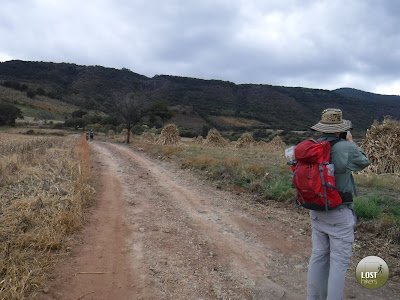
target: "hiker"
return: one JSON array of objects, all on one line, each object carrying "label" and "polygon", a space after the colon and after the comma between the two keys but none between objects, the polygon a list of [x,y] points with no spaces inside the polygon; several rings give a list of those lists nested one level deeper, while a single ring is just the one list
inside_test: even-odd
[{"label": "hiker", "polygon": [[93,130],[91,130],[90,133],[90,140],[93,140],[94,134]]},{"label": "hiker", "polygon": [[[351,258],[354,239],[354,227],[356,223],[356,217],[353,210],[353,204],[352,191],[355,187],[351,171],[361,171],[370,164],[369,160],[361,149],[353,142],[351,133],[352,125],[351,121],[342,119],[342,110],[329,108],[322,112],[321,121],[310,128],[323,134],[318,140],[333,142],[330,154],[330,161],[334,166],[334,176],[337,189],[342,200],[341,204],[330,210],[309,210],[311,222],[313,247],[308,272],[307,300],[337,300],[342,299],[346,274]],[[344,132],[347,132],[342,140],[337,141]]]}]

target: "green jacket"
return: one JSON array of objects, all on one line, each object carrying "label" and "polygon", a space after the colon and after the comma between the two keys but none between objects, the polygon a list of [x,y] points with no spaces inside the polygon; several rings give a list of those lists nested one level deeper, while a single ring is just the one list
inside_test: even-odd
[{"label": "green jacket", "polygon": [[[343,140],[333,145],[330,157],[335,169],[334,168],[335,180],[336,186],[339,192],[353,192],[353,186],[351,177],[352,171],[360,171],[369,166],[370,162],[366,156],[363,150],[357,146],[354,142],[350,142]],[[319,140],[331,141],[337,138],[334,134],[325,134]]]}]

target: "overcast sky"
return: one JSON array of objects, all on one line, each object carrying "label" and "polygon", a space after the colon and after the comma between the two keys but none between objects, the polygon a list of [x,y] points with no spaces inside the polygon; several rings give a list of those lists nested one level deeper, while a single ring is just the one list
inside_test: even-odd
[{"label": "overcast sky", "polygon": [[377,93],[400,95],[400,1],[382,0],[84,0],[0,0],[0,61],[15,59],[34,61],[67,62],[83,65],[98,65],[120,69],[127,68],[134,72],[150,77],[160,74],[231,81],[235,83],[252,83],[327,89],[350,87]]}]

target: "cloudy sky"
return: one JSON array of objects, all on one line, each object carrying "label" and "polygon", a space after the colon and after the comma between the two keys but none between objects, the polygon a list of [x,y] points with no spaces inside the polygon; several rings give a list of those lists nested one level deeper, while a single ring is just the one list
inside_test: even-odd
[{"label": "cloudy sky", "polygon": [[400,1],[382,0],[84,0],[1,0],[0,19],[0,61],[15,59],[34,61],[66,62],[84,65],[98,65],[115,68],[127,68],[134,72],[150,77],[160,74],[231,81],[237,83],[252,83],[327,89],[350,87],[377,93],[400,95]]}]

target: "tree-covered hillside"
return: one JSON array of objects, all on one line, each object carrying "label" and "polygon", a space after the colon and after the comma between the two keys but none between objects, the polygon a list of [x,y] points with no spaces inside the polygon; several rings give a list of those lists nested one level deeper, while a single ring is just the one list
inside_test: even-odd
[{"label": "tree-covered hillside", "polygon": [[162,75],[157,75],[151,78],[135,73],[127,69],[121,70],[99,66],[85,66],[63,63],[10,61],[0,63],[0,84],[7,85],[11,88],[18,88],[29,96],[44,95],[50,98],[61,100],[86,109],[97,109],[109,114],[113,109],[116,95],[138,92],[144,93],[148,99],[166,101],[171,106],[188,107],[193,117],[202,118],[205,124],[218,127],[222,130],[227,129],[231,126],[224,117],[253,120],[256,127],[263,128],[294,130],[305,130],[318,121],[322,110],[328,107],[342,108],[345,118],[352,120],[356,130],[362,131],[370,127],[374,119],[381,119],[390,112],[394,118],[400,118],[400,100],[391,98],[378,101],[370,101],[338,90],[333,91],[305,88],[296,88],[266,85],[244,84],[238,85],[231,82],[216,80],[208,80]]}]

